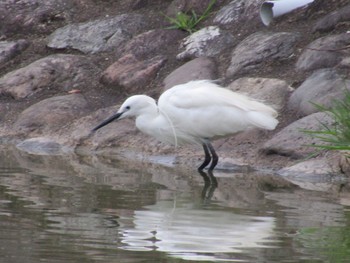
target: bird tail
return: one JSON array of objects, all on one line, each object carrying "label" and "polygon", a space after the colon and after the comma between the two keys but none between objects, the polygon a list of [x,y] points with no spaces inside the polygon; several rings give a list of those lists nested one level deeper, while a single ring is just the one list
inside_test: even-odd
[{"label": "bird tail", "polygon": [[264,112],[254,111],[250,111],[247,113],[247,117],[250,123],[257,127],[264,129],[271,130],[275,129],[278,123],[278,120],[273,116]]}]

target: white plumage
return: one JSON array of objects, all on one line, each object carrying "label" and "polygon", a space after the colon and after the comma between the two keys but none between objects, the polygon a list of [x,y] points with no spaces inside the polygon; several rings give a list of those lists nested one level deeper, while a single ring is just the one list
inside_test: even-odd
[{"label": "white plumage", "polygon": [[202,144],[205,152],[205,159],[202,165],[197,169],[202,170],[212,161],[209,170],[213,170],[217,163],[218,158],[210,141],[219,138],[229,136],[254,127],[270,130],[274,129],[278,123],[277,118],[277,113],[273,108],[246,96],[221,87],[211,81],[205,80],[198,80],[175,86],[163,93],[158,100],[158,106],[154,99],[145,95],[135,95],[128,98],[122,105],[116,114],[109,118],[93,129],[94,132],[114,120],[129,117],[136,117],[136,125],[139,130],[164,142],[180,145],[188,143],[197,143]]}]

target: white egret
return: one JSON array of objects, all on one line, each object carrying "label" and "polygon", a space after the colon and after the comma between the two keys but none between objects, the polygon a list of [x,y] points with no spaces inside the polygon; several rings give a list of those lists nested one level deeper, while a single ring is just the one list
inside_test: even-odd
[{"label": "white egret", "polygon": [[277,113],[273,108],[246,96],[221,87],[214,83],[208,80],[197,80],[172,87],[163,93],[159,98],[158,103],[151,97],[144,95],[134,95],[125,100],[116,114],[107,119],[93,129],[93,132],[115,120],[130,117],[136,117],[136,127],[144,133],[153,136],[161,141],[177,145],[189,143],[202,144],[205,155],[204,161],[197,170],[201,171],[211,163],[208,170],[212,172],[218,161],[218,157],[211,143],[211,140],[232,135],[245,130],[256,127],[269,130],[273,130],[279,122],[276,120]]}]

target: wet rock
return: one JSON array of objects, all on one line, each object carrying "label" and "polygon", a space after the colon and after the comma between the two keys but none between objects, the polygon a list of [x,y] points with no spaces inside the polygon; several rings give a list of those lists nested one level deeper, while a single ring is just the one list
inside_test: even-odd
[{"label": "wet rock", "polygon": [[71,24],[58,29],[49,36],[47,46],[51,48],[60,49],[64,49],[69,48],[76,49],[84,53],[93,53],[116,50],[118,48],[128,40],[132,38],[132,36],[147,28],[147,18],[141,15],[133,14],[123,14],[114,17],[96,20],[83,23]]},{"label": "wet rock", "polygon": [[29,41],[22,39],[15,41],[0,41],[0,67],[1,69],[4,65],[4,63],[10,60],[14,57],[18,55],[30,45]]},{"label": "wet rock", "polygon": [[128,42],[123,50],[123,53],[128,54],[133,54],[136,58],[140,59],[150,57],[156,54],[166,53],[167,50],[171,47],[177,47],[177,42],[185,36],[184,32],[179,30],[155,29],[138,35]]},{"label": "wet rock", "polygon": [[304,130],[323,130],[322,124],[331,125],[333,121],[330,116],[322,112],[318,112],[307,116],[294,122],[275,134],[273,138],[266,142],[262,148],[263,151],[269,154],[276,154],[284,156],[289,156],[293,158],[304,158],[311,154],[315,153],[317,149],[307,145],[322,144],[320,140],[302,132]]},{"label": "wet rock", "polygon": [[240,0],[236,1],[232,1],[228,4],[221,8],[217,13],[213,21],[215,23],[221,25],[231,25],[239,21],[242,17],[244,13],[245,1],[243,0]]},{"label": "wet rock", "polygon": [[43,137],[37,137],[33,138],[27,139],[17,144],[16,147],[20,150],[26,152],[30,154],[41,155],[61,155],[65,153],[68,149],[57,142],[49,138]]},{"label": "wet rock", "polygon": [[70,90],[77,87],[81,88],[88,84],[91,84],[91,71],[98,72],[94,65],[85,57],[76,55],[70,55],[58,54],[56,55],[52,55],[36,61],[25,67],[18,69],[7,74],[0,78],[0,94],[10,96],[15,99],[19,99],[28,97],[40,92],[45,89]]},{"label": "wet rock", "polygon": [[350,20],[350,5],[349,5],[330,13],[326,15],[322,18],[318,20],[313,28],[313,32],[318,32],[316,31],[323,32],[328,32],[332,30],[337,27],[340,23],[345,22],[349,22]]},{"label": "wet rock", "polygon": [[259,78],[240,78],[231,83],[228,88],[234,91],[246,94],[251,97],[256,99],[261,100],[269,104],[277,110],[282,110],[284,107],[288,97],[293,89],[284,81],[279,79]]},{"label": "wet rock", "polygon": [[250,70],[260,67],[265,63],[268,62],[284,60],[288,59],[293,53],[295,44],[297,42],[299,35],[295,33],[279,32],[275,33],[269,32],[258,32],[249,36],[238,45],[237,45],[233,51],[230,65],[226,73],[226,77],[232,77],[237,74],[241,73],[245,73]]},{"label": "wet rock", "polygon": [[320,111],[311,103],[316,103],[322,105],[326,107],[330,107],[335,99],[339,99],[343,98],[344,94],[344,90],[350,87],[350,80],[349,80],[337,73],[336,69],[320,69],[316,71],[302,83],[300,87],[295,90],[292,94],[288,102],[288,108],[293,110],[303,116],[311,114]]},{"label": "wet rock", "polygon": [[26,133],[35,131],[38,132],[50,133],[60,129],[64,126],[67,125],[75,119],[80,117],[86,114],[90,111],[89,106],[83,95],[78,94],[52,97],[41,101],[31,106],[22,112],[13,126],[20,132],[24,132]]},{"label": "wet rock", "polygon": [[319,38],[312,42],[306,47],[301,55],[300,55],[296,64],[296,69],[300,71],[309,71],[322,68],[333,67],[340,63],[343,57],[347,55],[348,47],[350,43],[350,33],[342,33],[344,34],[332,35]]},{"label": "wet rock", "polygon": [[166,60],[163,56],[157,56],[153,58],[146,60],[139,60],[135,58],[132,54],[127,54],[111,65],[102,73],[101,80],[105,85],[121,87],[126,89],[129,91],[136,91],[138,88],[147,86],[153,79],[157,73],[164,64]]},{"label": "wet rock", "polygon": [[163,82],[164,86],[164,91],[176,85],[185,83],[192,80],[209,79],[216,79],[218,75],[217,74],[217,65],[213,59],[204,57],[200,57],[192,60],[188,62],[176,69],[172,72],[165,78]]},{"label": "wet rock", "polygon": [[204,56],[207,57],[213,57],[219,54],[226,49],[233,45],[234,41],[233,36],[229,32],[222,30],[216,26],[210,26],[202,29],[192,34],[184,39],[180,45],[180,49],[184,49],[184,51],[180,53],[175,57],[180,60],[181,60]]}]

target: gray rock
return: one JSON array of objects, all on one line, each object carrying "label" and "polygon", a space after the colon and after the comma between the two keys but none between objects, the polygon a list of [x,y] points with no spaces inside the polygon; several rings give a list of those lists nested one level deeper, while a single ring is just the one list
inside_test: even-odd
[{"label": "gray rock", "polygon": [[67,125],[75,119],[87,114],[90,110],[89,106],[83,95],[78,94],[52,97],[41,101],[29,107],[20,114],[14,125],[18,132],[25,133],[36,131],[36,132],[53,133],[57,130],[61,129],[63,126]]},{"label": "gray rock", "polygon": [[284,60],[288,59],[293,53],[295,44],[300,36],[296,33],[280,32],[275,33],[269,32],[258,32],[249,36],[239,44],[235,48],[232,53],[231,63],[226,73],[226,77],[232,77],[237,74],[241,73],[245,73],[250,70],[260,67],[265,63],[268,62]]},{"label": "gray rock", "polygon": [[[139,60],[135,58],[132,54],[127,54],[111,65],[102,73],[101,80],[105,85],[121,87],[131,92],[137,91],[139,88],[143,88],[149,84],[167,60],[161,56],[154,57],[150,59],[146,60]],[[145,90],[141,90],[142,92]]]},{"label": "gray rock", "polygon": [[176,57],[178,60],[190,59],[203,56],[208,57],[213,57],[219,54],[226,49],[233,45],[234,41],[233,36],[229,32],[222,30],[216,26],[210,26],[202,29],[192,34],[184,39],[180,45],[180,49],[184,49],[184,51],[178,54]]},{"label": "gray rock", "polygon": [[85,57],[76,55],[70,55],[59,54],[55,55],[52,55],[36,61],[27,66],[8,73],[0,78],[0,94],[11,96],[12,98],[17,99],[25,98],[42,91],[45,89],[70,90],[78,87],[81,88],[88,84],[91,84],[91,72],[98,72],[95,66]]},{"label": "gray rock", "polygon": [[318,112],[307,116],[292,123],[275,134],[273,138],[266,142],[262,148],[263,151],[270,154],[276,154],[284,156],[289,156],[293,158],[304,158],[318,151],[318,150],[307,145],[322,144],[320,140],[302,132],[304,130],[323,130],[323,127],[321,123],[328,125],[332,124],[333,122],[329,115],[322,112]]},{"label": "gray rock", "polygon": [[14,57],[18,55],[30,45],[29,41],[22,39],[15,41],[0,41],[0,67],[1,69],[4,64],[4,63],[10,60]]},{"label": "gray rock", "polygon": [[185,83],[192,80],[209,79],[216,79],[218,75],[217,74],[217,65],[213,59],[204,57],[200,57],[192,60],[188,62],[176,69],[172,72],[165,78],[163,82],[164,86],[164,91],[176,85]]},{"label": "gray rock", "polygon": [[240,78],[229,84],[228,88],[234,91],[246,94],[251,97],[256,99],[261,100],[270,105],[277,110],[282,110],[286,103],[287,99],[293,89],[284,81],[279,79],[259,78]]},{"label": "gray rock", "polygon": [[311,103],[316,103],[322,105],[326,107],[330,107],[335,99],[341,99],[344,95],[344,91],[350,87],[350,80],[346,79],[343,76],[339,75],[335,69],[320,69],[316,71],[302,83],[300,87],[295,90],[291,96],[288,102],[288,108],[293,110],[303,116],[311,114],[316,112],[319,110]]},{"label": "gray rock", "polygon": [[22,34],[29,34],[35,32],[48,32],[51,30],[51,26],[64,20],[71,15],[74,9],[74,5],[78,5],[78,3],[68,0],[44,0],[46,1],[36,0],[17,1],[11,0],[0,0],[0,34],[9,35],[20,32]]},{"label": "gray rock", "polygon": [[66,151],[64,146],[63,146],[59,143],[49,138],[43,137],[37,137],[33,138],[27,139],[17,144],[16,147],[20,150],[26,152],[30,154],[41,155],[61,155],[65,153]]},{"label": "gray rock", "polygon": [[235,0],[237,1],[232,1],[228,4],[221,8],[217,13],[213,21],[215,23],[221,25],[227,25],[231,24],[232,25],[239,21],[242,17],[244,15],[245,1],[246,0]]},{"label": "gray rock", "polygon": [[350,34],[346,33],[342,33],[344,34],[332,35],[323,37],[317,39],[311,43],[306,47],[301,55],[300,55],[296,64],[296,69],[300,71],[309,71],[322,68],[333,67],[340,63],[343,57],[347,55],[348,47],[350,43]]},{"label": "gray rock", "polygon": [[123,14],[114,17],[95,20],[83,23],[74,24],[70,24],[62,28],[59,28],[48,37],[48,42],[47,46],[51,48],[60,49],[71,48],[79,50],[84,53],[94,53],[114,50],[118,48],[128,40],[132,38],[132,36],[147,28],[147,20],[145,16],[134,14]]},{"label": "gray rock", "polygon": [[332,30],[340,23],[350,21],[350,5],[349,5],[330,13],[326,15],[322,18],[318,20],[313,28],[313,32],[318,32],[316,31],[323,32],[328,32]]},{"label": "gray rock", "polygon": [[158,55],[164,53],[171,47],[177,47],[177,44],[180,39],[184,38],[185,34],[183,31],[178,30],[158,29],[154,29],[156,30],[151,30],[136,36],[128,42],[122,52],[126,54],[133,54],[136,58],[140,59],[154,56],[156,54]]}]

